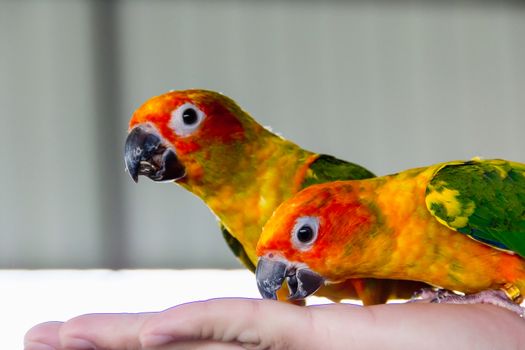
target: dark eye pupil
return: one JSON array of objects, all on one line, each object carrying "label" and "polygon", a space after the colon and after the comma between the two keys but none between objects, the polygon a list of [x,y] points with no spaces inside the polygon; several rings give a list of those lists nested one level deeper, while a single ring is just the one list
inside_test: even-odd
[{"label": "dark eye pupil", "polygon": [[314,235],[314,233],[311,227],[306,225],[303,225],[297,232],[297,238],[300,242],[305,243],[307,243],[311,241]]},{"label": "dark eye pupil", "polygon": [[183,122],[187,125],[191,125],[197,122],[198,118],[197,113],[193,108],[188,108],[183,111],[182,116]]}]

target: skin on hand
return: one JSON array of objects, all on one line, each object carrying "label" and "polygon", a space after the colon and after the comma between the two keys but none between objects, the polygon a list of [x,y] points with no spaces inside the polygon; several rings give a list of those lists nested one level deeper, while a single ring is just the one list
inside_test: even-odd
[{"label": "skin on hand", "polygon": [[181,305],[156,313],[120,314],[91,314],[79,316],[64,323],[50,322],[38,325],[29,330],[25,338],[26,350],[73,349],[160,349],[164,350],[191,349],[342,349],[358,348],[362,349],[383,348],[396,349],[419,348],[431,349],[458,348],[492,349],[496,348],[515,349],[525,348],[525,321],[509,311],[489,305],[462,305],[417,303],[380,305],[367,307],[339,304],[302,307],[271,300],[239,299],[226,298],[197,302]]}]

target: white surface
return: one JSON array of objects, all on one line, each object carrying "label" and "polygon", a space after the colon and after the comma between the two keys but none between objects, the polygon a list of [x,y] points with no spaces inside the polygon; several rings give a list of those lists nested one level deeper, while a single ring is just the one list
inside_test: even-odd
[{"label": "white surface", "polygon": [[[2,349],[22,349],[23,336],[27,330],[37,323],[52,320],[64,321],[80,314],[98,312],[133,312],[162,310],[181,303],[220,297],[239,297],[260,298],[253,274],[246,270],[124,270],[120,271],[102,270],[0,270],[0,334],[2,334]],[[321,298],[312,298],[312,303],[323,303]]]}]

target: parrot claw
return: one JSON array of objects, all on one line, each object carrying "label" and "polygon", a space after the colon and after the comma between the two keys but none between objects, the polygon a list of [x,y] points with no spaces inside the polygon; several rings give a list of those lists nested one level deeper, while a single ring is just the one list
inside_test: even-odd
[{"label": "parrot claw", "polygon": [[525,316],[525,309],[508,297],[504,290],[487,290],[475,294],[461,295],[450,292],[450,293],[439,295],[430,301],[433,303],[468,304],[490,304],[504,308],[517,314],[522,318]]},{"label": "parrot claw", "polygon": [[458,295],[453,292],[449,290],[441,288],[424,288],[415,292],[412,297],[408,302],[410,303],[419,302],[436,302],[436,300],[440,300],[449,296],[454,295]]}]

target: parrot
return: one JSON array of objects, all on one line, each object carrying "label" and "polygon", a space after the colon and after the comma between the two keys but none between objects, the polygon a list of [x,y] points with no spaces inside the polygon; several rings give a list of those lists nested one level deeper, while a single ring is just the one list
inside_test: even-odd
[{"label": "parrot", "polygon": [[[237,258],[254,273],[257,260],[255,249],[264,224],[279,204],[300,190],[313,184],[337,180],[373,178],[373,173],[358,165],[327,155],[319,154],[306,150],[263,127],[230,98],[220,93],[207,90],[193,89],[191,90],[171,91],[149,99],[133,113],[129,125],[129,130],[124,147],[126,170],[136,183],[141,175],[158,182],[174,182],[202,199],[218,219],[224,239]],[[421,282],[368,279],[354,279],[321,289],[318,294],[326,296],[335,301],[343,299],[357,299],[368,305],[386,302],[390,298],[407,298],[422,287]]]},{"label": "parrot", "polygon": [[395,174],[367,179],[330,182],[307,187],[282,203],[264,226],[256,251],[259,258],[256,273],[257,286],[265,299],[275,299],[276,292],[286,280],[290,300],[302,300],[322,286],[354,278],[370,278],[420,281],[437,288],[434,295],[430,287],[429,302],[468,303],[489,303],[515,311],[523,317],[523,310],[519,305],[525,292],[525,164],[499,159],[486,160],[475,158],[468,161],[454,161],[403,171]]}]

